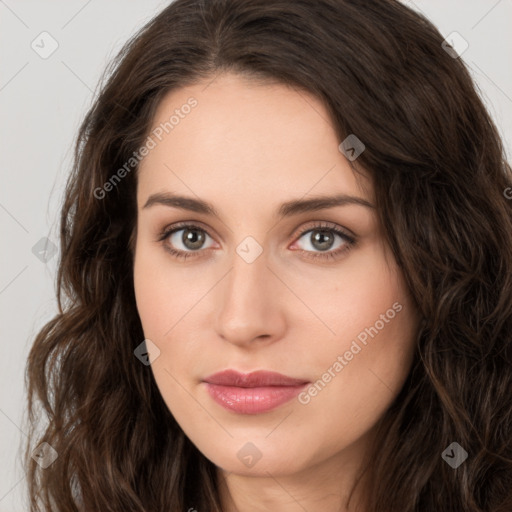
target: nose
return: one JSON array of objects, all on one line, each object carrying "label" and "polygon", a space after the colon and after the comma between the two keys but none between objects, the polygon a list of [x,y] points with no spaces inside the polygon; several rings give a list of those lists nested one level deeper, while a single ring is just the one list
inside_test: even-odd
[{"label": "nose", "polygon": [[269,268],[265,250],[255,261],[248,263],[237,254],[234,255],[231,270],[223,280],[217,294],[214,299],[217,303],[216,327],[218,336],[228,342],[238,346],[247,348],[264,343],[271,343],[282,337],[286,328],[284,286]]}]

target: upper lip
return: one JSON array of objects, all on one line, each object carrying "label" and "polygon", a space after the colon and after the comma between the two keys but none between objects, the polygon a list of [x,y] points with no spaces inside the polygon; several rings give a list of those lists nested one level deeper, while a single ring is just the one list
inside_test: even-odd
[{"label": "upper lip", "polygon": [[211,375],[203,379],[207,383],[219,385],[250,388],[254,387],[277,386],[296,386],[308,383],[308,380],[293,378],[274,372],[262,370],[252,372],[247,374],[241,373],[232,369],[228,369]]}]

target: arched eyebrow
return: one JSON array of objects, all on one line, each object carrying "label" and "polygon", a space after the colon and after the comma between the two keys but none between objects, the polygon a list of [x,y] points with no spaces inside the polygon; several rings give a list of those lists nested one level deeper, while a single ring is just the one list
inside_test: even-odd
[{"label": "arched eyebrow", "polygon": [[[352,205],[357,205],[373,209],[376,207],[365,199],[359,197],[342,194],[331,196],[316,196],[312,198],[292,200],[282,203],[277,210],[277,216],[282,218],[308,212],[312,212],[331,208],[339,206]],[[162,205],[213,216],[220,218],[219,214],[213,205],[201,199],[163,192],[150,195],[143,207],[145,209],[157,205]]]}]

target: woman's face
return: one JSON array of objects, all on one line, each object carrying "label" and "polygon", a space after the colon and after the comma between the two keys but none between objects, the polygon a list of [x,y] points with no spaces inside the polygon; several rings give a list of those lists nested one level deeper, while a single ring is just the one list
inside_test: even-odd
[{"label": "woman's face", "polygon": [[[399,392],[411,367],[417,321],[403,278],[378,226],[371,181],[357,182],[324,107],[317,98],[282,85],[253,84],[235,75],[222,75],[212,81],[170,92],[159,105],[147,145],[149,152],[140,164],[137,196],[138,214],[134,283],[138,310],[153,361],[150,366],[163,399],[185,433],[204,455],[227,472],[246,475],[291,475],[325,462],[346,465],[352,455],[357,461],[370,432]],[[210,375],[230,369],[244,374],[262,370],[297,379],[293,382],[262,380],[207,384]],[[354,134],[364,141],[364,134]]]}]

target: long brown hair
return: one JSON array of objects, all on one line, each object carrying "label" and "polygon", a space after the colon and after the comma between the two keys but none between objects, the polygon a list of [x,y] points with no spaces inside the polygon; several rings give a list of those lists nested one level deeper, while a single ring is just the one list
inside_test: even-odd
[{"label": "long brown hair", "polygon": [[[353,133],[367,146],[356,162],[373,178],[379,220],[421,315],[414,362],[405,385],[380,423],[373,461],[368,469],[367,512],[390,511],[511,512],[512,504],[512,201],[506,198],[512,179],[502,143],[462,61],[442,48],[443,37],[427,19],[394,0],[177,0],[167,7],[128,42],[110,68],[96,100],[80,128],[61,216],[61,255],[57,279],[58,313],[37,335],[27,363],[28,406],[33,433],[26,453],[31,510],[60,511],[221,511],[215,467],[186,437],[163,402],[150,370],[132,354],[144,337],[134,298],[132,266],[137,213],[136,208],[137,165],[113,183],[112,176],[129,161],[146,139],[158,103],[168,91],[230,71],[258,80],[273,80],[314,94],[325,103],[340,141]],[[59,455],[45,470],[31,457],[32,448],[46,441]],[[456,441],[469,457],[455,470],[441,456]]]}]

